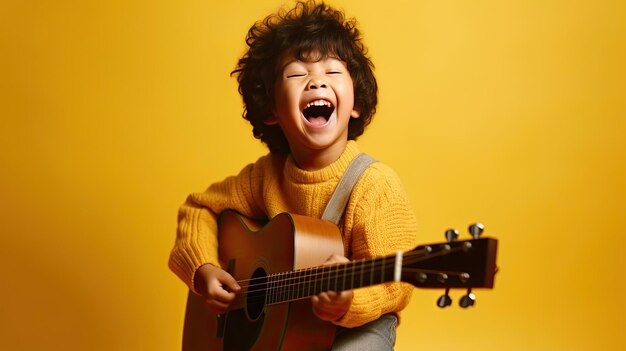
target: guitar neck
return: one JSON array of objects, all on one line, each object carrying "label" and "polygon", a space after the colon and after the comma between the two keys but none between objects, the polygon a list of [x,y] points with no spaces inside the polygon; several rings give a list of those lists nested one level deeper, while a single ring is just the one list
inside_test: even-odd
[{"label": "guitar neck", "polygon": [[[390,256],[352,261],[347,263],[328,265],[275,274],[268,276],[266,283],[257,285],[259,290],[266,294],[266,303],[269,305],[293,301],[310,297],[326,291],[339,291],[355,289],[400,280],[402,253]],[[248,293],[254,293],[253,287]]]}]

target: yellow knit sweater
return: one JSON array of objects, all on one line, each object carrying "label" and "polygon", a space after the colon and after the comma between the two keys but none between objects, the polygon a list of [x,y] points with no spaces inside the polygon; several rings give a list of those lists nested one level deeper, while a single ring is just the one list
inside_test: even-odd
[{"label": "yellow knit sweater", "polygon": [[[239,174],[212,185],[205,192],[191,194],[179,210],[179,223],[176,242],[169,259],[169,266],[192,290],[194,273],[203,264],[209,263],[219,266],[217,254],[217,214],[226,209],[232,209],[250,218],[272,218],[283,211],[320,218],[338,182],[352,159],[360,153],[355,141],[350,141],[339,159],[321,170],[308,171],[298,168],[292,158],[270,154],[245,167]],[[342,226],[346,256],[351,259],[356,259],[391,254],[399,250],[407,251],[416,245],[416,220],[406,194],[398,177],[392,169],[378,161],[367,169],[354,187],[345,211]],[[412,293],[412,286],[402,283],[388,283],[354,290],[354,297],[349,311],[334,324],[349,327],[355,327],[376,319],[384,313],[397,313],[408,304]]]}]

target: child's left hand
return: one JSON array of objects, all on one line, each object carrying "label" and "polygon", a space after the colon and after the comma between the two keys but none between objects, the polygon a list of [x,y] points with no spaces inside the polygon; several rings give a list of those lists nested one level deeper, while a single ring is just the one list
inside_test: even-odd
[{"label": "child's left hand", "polygon": [[[314,313],[322,320],[330,321],[334,321],[339,319],[346,313],[351,305],[353,294],[352,290],[347,290],[339,293],[332,291],[324,292],[311,298]],[[338,263],[350,262],[346,257],[332,254],[323,265]]]}]

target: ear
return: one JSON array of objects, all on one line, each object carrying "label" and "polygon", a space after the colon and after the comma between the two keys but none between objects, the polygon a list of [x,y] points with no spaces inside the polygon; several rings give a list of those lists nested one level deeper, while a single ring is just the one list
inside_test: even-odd
[{"label": "ear", "polygon": [[351,117],[354,118],[359,118],[360,116],[360,112],[358,111],[359,110],[353,109],[350,114]]},{"label": "ear", "polygon": [[272,116],[272,117],[267,118],[264,120],[264,124],[269,125],[274,125],[278,124],[278,120],[277,117]]},{"label": "ear", "polygon": [[278,119],[274,110],[272,110],[272,115],[268,117],[265,118],[264,123],[264,124],[269,125],[274,125],[278,124]]}]

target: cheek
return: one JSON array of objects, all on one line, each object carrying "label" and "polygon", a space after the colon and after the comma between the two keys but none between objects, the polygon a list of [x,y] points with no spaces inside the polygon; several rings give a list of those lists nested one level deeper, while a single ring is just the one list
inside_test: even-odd
[{"label": "cheek", "polygon": [[351,109],[355,99],[354,93],[354,89],[352,85],[353,84],[345,83],[340,87],[341,91],[340,92],[342,100],[342,103]]},{"label": "cheek", "polygon": [[282,109],[291,108],[295,105],[296,107],[299,103],[298,96],[294,93],[294,89],[287,86],[281,86],[279,89],[278,87],[274,95],[274,99],[277,109]]},{"label": "cheek", "polygon": [[338,82],[339,85],[343,91],[344,94],[353,94],[354,86],[352,79],[349,77],[343,77],[340,82]]}]

